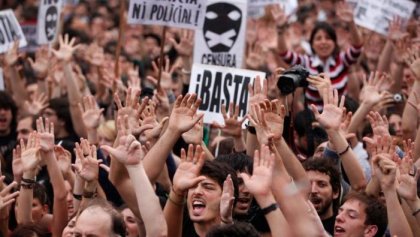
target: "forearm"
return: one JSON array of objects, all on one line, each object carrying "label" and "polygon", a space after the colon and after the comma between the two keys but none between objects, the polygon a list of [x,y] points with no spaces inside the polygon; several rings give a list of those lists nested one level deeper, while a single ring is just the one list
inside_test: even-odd
[{"label": "forearm", "polygon": [[387,189],[383,189],[385,195],[387,211],[388,221],[388,227],[392,236],[401,236],[412,237],[413,235],[411,231],[410,227],[399,202],[395,188],[391,188]]},{"label": "forearm", "polygon": [[347,147],[350,146],[344,136],[337,131],[333,130],[326,130],[329,137],[329,141],[333,144],[337,153],[343,153],[340,157],[344,170],[349,178],[350,184],[353,190],[358,191],[363,190],[366,186],[366,179],[363,170],[356,157],[351,147]]},{"label": "forearm", "polygon": [[[418,215],[413,216],[413,212],[409,205],[408,205],[407,201],[403,199],[401,203],[402,208],[404,212],[406,218],[410,226],[412,232],[415,237],[419,237],[420,235],[420,223],[417,221],[416,216]],[[420,207],[420,202],[419,204],[419,209]],[[416,210],[415,207],[414,210]]]},{"label": "forearm", "polygon": [[[407,201],[407,203],[412,212],[411,214],[411,216],[413,212],[420,209],[420,198],[419,200],[418,196],[416,200],[411,202]],[[418,213],[414,216],[416,220],[418,226],[420,226],[420,213]]]},{"label": "forearm", "polygon": [[246,146],[243,136],[239,136],[241,137],[236,137],[232,138],[234,139],[234,150],[237,152],[241,152],[246,151]]},{"label": "forearm", "polygon": [[164,208],[164,214],[166,221],[168,229],[168,237],[181,237],[182,235],[183,212],[184,206],[184,201],[185,197],[184,196],[180,196],[176,194],[171,190],[170,195],[169,193],[168,199]]},{"label": "forearm", "polygon": [[358,130],[366,119],[367,114],[372,110],[373,104],[362,102],[359,107],[356,111],[352,117],[351,121],[348,128],[348,133],[358,133]]},{"label": "forearm", "polygon": [[374,197],[379,197],[379,194],[381,190],[380,185],[376,176],[372,176],[372,177],[367,185],[365,190],[366,194],[367,194]]},{"label": "forearm", "polygon": [[286,53],[288,49],[287,48],[286,42],[284,36],[284,34],[285,30],[281,31],[278,31],[277,38],[278,36],[277,47],[277,52],[280,54],[284,54]]},{"label": "forearm", "polygon": [[97,132],[97,128],[93,128],[93,129],[88,128],[87,131],[87,138],[90,144],[92,144],[97,145],[99,140],[98,137]]},{"label": "forearm", "polygon": [[186,71],[183,71],[182,76],[183,84],[188,85],[189,85],[190,81],[191,71],[192,67],[192,63],[191,56],[182,56],[183,68]]},{"label": "forearm", "polygon": [[417,123],[418,115],[417,108],[414,106],[417,105],[417,101],[416,94],[420,96],[420,82],[416,81],[413,86],[413,88],[410,94],[404,109],[402,117],[402,123],[403,139],[414,139],[416,135],[416,130],[413,128],[417,128]]},{"label": "forearm", "polygon": [[353,21],[349,24],[350,30],[350,34],[351,38],[350,39],[353,46],[359,47],[363,45],[363,40],[361,35],[354,21]]},{"label": "forearm", "polygon": [[[309,184],[309,180],[307,176],[306,172],[302,165],[293,152],[289,147],[285,140],[282,138],[275,144],[281,158],[287,171],[296,183],[302,184],[305,185]],[[308,189],[304,191],[308,194],[309,194],[310,191],[308,187]]]},{"label": "forearm", "polygon": [[24,82],[21,78],[18,71],[15,66],[11,66],[9,69],[10,81],[10,85],[13,92],[13,98],[19,108],[22,109],[25,101],[28,99],[28,95],[27,95]]},{"label": "forearm", "polygon": [[207,147],[207,145],[203,142],[201,142],[201,146],[206,155],[207,160],[211,160],[210,161],[215,159],[215,158],[212,153],[211,153]]},{"label": "forearm", "polygon": [[85,182],[78,174],[75,178],[75,182],[73,188],[73,204],[75,212],[77,212],[79,208],[81,201],[81,200],[74,198],[75,195],[79,195],[82,196],[83,192],[83,188],[85,184]]},{"label": "forearm", "polygon": [[[33,192],[33,188],[23,188],[23,186],[21,186],[18,198],[17,217],[16,217],[18,225],[24,224],[28,224],[33,222],[32,218],[32,214],[31,209],[32,211]],[[23,179],[35,180],[36,175],[35,171],[30,171],[28,172],[24,172],[23,175]]]},{"label": "forearm", "polygon": [[[290,233],[289,226],[283,214],[280,209],[281,208],[277,208],[277,209],[265,215],[265,217],[267,221],[270,228],[271,234],[272,237],[281,236],[290,236]],[[271,192],[267,195],[261,196],[255,196],[255,198],[258,204],[261,208],[265,208],[273,204],[273,203],[277,203],[272,193]]]},{"label": "forearm", "polygon": [[142,165],[138,165],[134,166],[127,166],[128,173],[132,181],[136,196],[138,207],[148,236],[166,236],[168,231],[164,216],[158,199]]},{"label": "forearm", "polygon": [[382,72],[388,72],[390,68],[392,60],[393,48],[393,44],[391,40],[387,40],[385,45],[380,55],[378,62],[377,69],[375,70]]},{"label": "forearm", "polygon": [[82,102],[82,94],[80,91],[73,72],[72,69],[71,63],[65,63],[64,66],[64,74],[66,83],[68,99],[70,104],[69,108],[71,117],[75,132],[81,137],[87,137],[86,134],[86,129],[83,123],[82,115],[78,107],[78,103]]},{"label": "forearm", "polygon": [[256,134],[253,134],[248,131],[247,133],[246,142],[246,154],[249,156],[253,157],[254,155],[255,150],[258,149],[258,142]]},{"label": "forearm", "polygon": [[155,183],[155,182],[163,168],[169,153],[173,147],[180,136],[180,134],[169,129],[166,130],[156,143],[150,150],[145,157],[143,161],[143,165],[149,179],[151,183]]},{"label": "forearm", "polygon": [[393,93],[397,93],[401,92],[403,81],[403,76],[404,78],[403,71],[403,65],[401,62],[397,62],[396,65],[396,67],[394,67],[394,70],[391,70],[391,75],[392,83],[389,92]]}]

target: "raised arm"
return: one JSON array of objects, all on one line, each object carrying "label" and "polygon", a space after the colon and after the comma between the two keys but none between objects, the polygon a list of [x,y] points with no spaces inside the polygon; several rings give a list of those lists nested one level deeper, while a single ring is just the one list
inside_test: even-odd
[{"label": "raised arm", "polygon": [[344,22],[347,23],[350,29],[350,42],[352,46],[357,47],[361,47],[363,44],[363,40],[359,31],[354,21],[354,19],[353,8],[347,3],[343,1],[338,3],[336,9],[336,13],[339,19]]},{"label": "raised arm", "polygon": [[95,98],[92,96],[85,96],[83,99],[83,104],[79,102],[79,111],[82,115],[82,121],[84,125],[84,126],[87,130],[87,138],[89,142],[89,143],[97,145],[98,143],[97,128],[99,127],[101,119],[101,116],[104,109],[100,109],[96,103]]},{"label": "raised arm", "polygon": [[17,182],[13,182],[6,186],[3,182],[5,178],[5,176],[0,176],[0,183],[1,187],[0,196],[0,231],[3,236],[8,236],[8,231],[9,231],[8,227],[9,221],[9,213],[10,211],[9,206],[14,202],[16,197],[19,195],[19,191],[11,192],[17,185]]},{"label": "raised arm", "polygon": [[72,58],[74,53],[78,46],[75,43],[75,38],[70,40],[69,35],[65,34],[64,39],[61,35],[59,39],[60,46],[59,50],[52,50],[54,55],[63,66],[68,98],[70,105],[70,111],[71,117],[75,132],[81,137],[86,137],[86,130],[82,121],[82,116],[77,105],[82,101],[82,94],[80,90],[73,71],[72,64]]},{"label": "raised arm", "polygon": [[64,178],[60,170],[55,156],[54,149],[54,124],[50,123],[48,119],[45,119],[45,125],[43,118],[41,117],[36,120],[36,125],[38,134],[40,141],[41,151],[41,155],[47,166],[48,173],[51,181],[54,193],[53,211],[53,215],[52,236],[59,237],[67,224],[68,218],[68,213],[66,197],[67,197],[67,191],[65,187]]},{"label": "raised arm", "polygon": [[205,154],[202,150],[201,146],[196,146],[195,151],[193,146],[190,143],[187,154],[183,148],[181,154],[181,162],[177,169],[173,179],[173,186],[169,195],[168,200],[165,206],[164,211],[165,218],[168,225],[168,236],[173,237],[181,237],[182,235],[183,212],[184,208],[184,203],[188,190],[196,185],[206,178],[198,175],[205,161]]},{"label": "raised arm", "polygon": [[366,184],[366,180],[361,166],[357,160],[356,156],[353,151],[340,128],[343,113],[344,101],[345,99],[343,95],[339,105],[339,98],[337,90],[330,88],[325,88],[323,92],[323,96],[324,108],[322,113],[320,114],[316,106],[311,104],[311,109],[314,114],[316,119],[327,132],[329,139],[329,144],[333,146],[332,149],[336,151],[339,156],[345,171],[349,178],[352,189],[358,191],[365,188]]},{"label": "raised arm", "polygon": [[269,225],[271,233],[271,236],[289,236],[290,232],[288,224],[275,199],[271,190],[273,178],[273,172],[275,164],[275,155],[270,152],[269,148],[265,145],[261,145],[260,151],[256,150],[254,155],[253,168],[253,173],[251,177],[245,173],[241,173],[240,175],[244,181],[245,185],[256,200],[259,206],[264,210],[265,210],[271,207],[273,211],[268,212],[265,216]]}]

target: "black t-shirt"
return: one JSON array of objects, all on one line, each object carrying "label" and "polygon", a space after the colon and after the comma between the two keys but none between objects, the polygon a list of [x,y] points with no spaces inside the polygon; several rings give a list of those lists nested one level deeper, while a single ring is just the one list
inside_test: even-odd
[{"label": "black t-shirt", "polygon": [[189,217],[188,210],[186,206],[184,206],[183,220],[182,227],[182,237],[199,237],[195,230],[194,225],[190,218]]},{"label": "black t-shirt", "polygon": [[334,228],[336,217],[336,215],[333,215],[333,216],[324,220],[322,220],[322,222],[324,229],[325,230],[331,235],[335,234],[334,233]]}]

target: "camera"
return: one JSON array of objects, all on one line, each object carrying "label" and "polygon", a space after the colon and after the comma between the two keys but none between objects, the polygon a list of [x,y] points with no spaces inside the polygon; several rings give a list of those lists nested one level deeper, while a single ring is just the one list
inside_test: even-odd
[{"label": "camera", "polygon": [[297,87],[307,87],[309,83],[308,84],[307,78],[310,74],[309,71],[302,66],[300,65],[296,65],[284,71],[279,77],[277,84],[277,86],[281,92],[282,95],[286,95],[291,93],[295,91]]}]

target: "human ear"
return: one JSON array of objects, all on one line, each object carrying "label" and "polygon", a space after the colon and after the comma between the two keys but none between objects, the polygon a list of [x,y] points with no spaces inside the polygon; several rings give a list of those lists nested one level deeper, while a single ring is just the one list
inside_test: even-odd
[{"label": "human ear", "polygon": [[374,237],[376,234],[378,230],[378,227],[375,225],[368,225],[365,229],[364,233],[364,237]]}]

